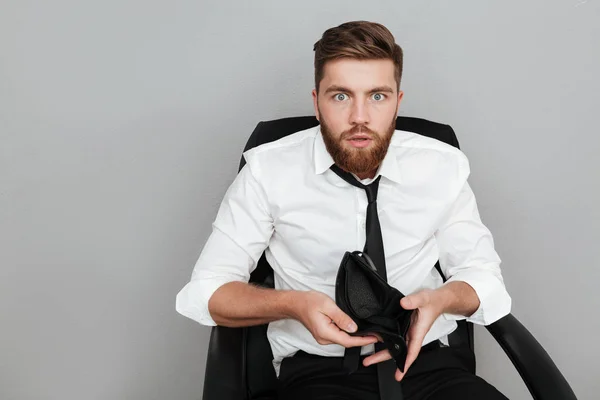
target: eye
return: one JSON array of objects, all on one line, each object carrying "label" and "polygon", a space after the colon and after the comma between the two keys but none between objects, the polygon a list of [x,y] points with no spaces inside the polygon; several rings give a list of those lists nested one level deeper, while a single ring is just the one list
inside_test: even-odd
[{"label": "eye", "polygon": [[385,99],[385,95],[381,93],[374,93],[372,96],[373,100],[377,101],[377,102],[381,101]]},{"label": "eye", "polygon": [[348,96],[344,93],[339,93],[334,96],[334,98],[335,100],[340,101],[344,101]]}]

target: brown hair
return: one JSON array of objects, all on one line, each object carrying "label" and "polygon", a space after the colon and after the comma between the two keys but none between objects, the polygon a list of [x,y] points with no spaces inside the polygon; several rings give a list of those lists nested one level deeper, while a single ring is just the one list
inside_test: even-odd
[{"label": "brown hair", "polygon": [[325,63],[329,61],[344,58],[348,58],[364,60],[377,59],[389,59],[393,61],[395,68],[395,79],[399,90],[401,80],[403,61],[403,52],[400,46],[396,44],[392,33],[384,26],[378,23],[365,21],[352,21],[327,30],[323,34],[322,38],[314,44],[315,57],[314,61],[315,73],[315,87],[318,93],[320,81],[323,77]]}]

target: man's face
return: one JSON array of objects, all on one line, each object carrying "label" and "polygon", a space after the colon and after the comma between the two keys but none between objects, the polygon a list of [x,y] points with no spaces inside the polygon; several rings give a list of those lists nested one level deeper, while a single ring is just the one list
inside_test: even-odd
[{"label": "man's face", "polygon": [[335,163],[345,170],[354,173],[362,179],[373,176],[385,156],[394,130],[398,109],[403,93],[397,90],[397,84],[394,77],[394,63],[390,60],[368,60],[340,59],[327,62],[324,68],[324,74],[319,86],[319,93],[313,90],[313,99],[316,116],[320,123],[325,144]]}]

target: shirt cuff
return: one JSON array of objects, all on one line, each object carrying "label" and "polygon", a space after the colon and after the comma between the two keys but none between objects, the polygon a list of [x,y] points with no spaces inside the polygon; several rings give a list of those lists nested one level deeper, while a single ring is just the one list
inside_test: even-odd
[{"label": "shirt cuff", "polygon": [[225,284],[236,280],[229,277],[214,277],[211,279],[193,280],[187,283],[181,291],[176,295],[176,311],[182,315],[191,319],[205,326],[216,326],[217,324],[211,316],[209,311],[208,304],[210,298],[218,288]]},{"label": "shirt cuff", "polygon": [[478,309],[472,315],[468,317],[461,315],[447,313],[441,314],[445,319],[451,321],[456,321],[465,319],[469,322],[481,325],[489,325],[510,313],[512,301],[504,285],[502,278],[491,271],[485,270],[464,270],[449,278],[447,283],[454,281],[462,281],[468,284],[475,290],[480,302]]}]

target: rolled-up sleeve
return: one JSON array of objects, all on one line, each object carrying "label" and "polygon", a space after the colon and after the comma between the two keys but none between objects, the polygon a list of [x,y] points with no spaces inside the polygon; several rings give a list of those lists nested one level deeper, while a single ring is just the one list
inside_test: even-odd
[{"label": "rolled-up sleeve", "polygon": [[251,171],[250,167],[247,163],[238,174],[226,193],[212,226],[212,231],[193,269],[191,279],[176,296],[176,310],[181,314],[204,325],[212,326],[217,325],[208,310],[208,303],[211,297],[220,286],[233,281],[248,282],[251,273],[256,267],[258,260],[268,245],[273,229],[273,222],[271,217],[265,192]]},{"label": "rolled-up sleeve", "polygon": [[488,325],[508,314],[511,308],[511,299],[505,287],[500,268],[501,261],[494,247],[493,237],[488,229],[481,221],[474,194],[466,181],[452,206],[446,218],[435,234],[440,253],[440,265],[449,282],[456,281],[462,281],[468,283],[475,291],[479,298],[480,305],[474,314],[468,317],[451,314],[443,314],[444,318],[450,320],[466,319],[470,322],[483,325]]}]

